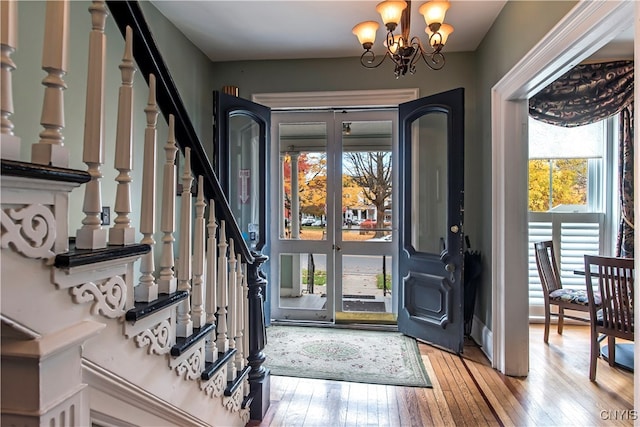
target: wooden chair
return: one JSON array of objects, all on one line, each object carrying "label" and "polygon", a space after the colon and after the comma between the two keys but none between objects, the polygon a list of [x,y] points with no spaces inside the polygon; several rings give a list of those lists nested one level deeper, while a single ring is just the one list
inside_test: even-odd
[{"label": "wooden chair", "polygon": [[[551,315],[558,316],[558,334],[562,334],[563,330],[564,317],[585,322],[589,322],[589,302],[586,290],[566,289],[562,287],[558,266],[557,265],[552,241],[543,241],[534,243],[536,263],[542,287],[545,304],[545,319],[544,342],[548,344],[549,327]],[[565,309],[585,312],[585,317],[572,316],[564,313]],[[551,311],[551,306],[557,306],[557,313]]]},{"label": "wooden chair", "polygon": [[[597,359],[600,354],[600,341],[606,336],[608,340],[608,358],[610,367],[615,365],[615,337],[632,341],[634,337],[633,299],[634,295],[634,260],[630,258],[619,258],[585,255],[584,259],[585,265],[587,292],[590,303],[599,295],[602,303],[599,309],[594,306],[590,306],[591,320],[591,339],[590,380],[595,382]],[[598,283],[598,295],[593,291],[593,281]]]}]

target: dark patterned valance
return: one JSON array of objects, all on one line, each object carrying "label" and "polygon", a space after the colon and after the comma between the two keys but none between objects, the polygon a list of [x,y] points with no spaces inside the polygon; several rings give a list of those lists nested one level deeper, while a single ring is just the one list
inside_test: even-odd
[{"label": "dark patterned valance", "polygon": [[571,127],[584,125],[602,120],[619,112],[633,101],[634,83],[634,61],[616,61],[606,63],[582,64],[575,67],[531,98],[529,102],[529,114],[535,119],[558,126]]}]

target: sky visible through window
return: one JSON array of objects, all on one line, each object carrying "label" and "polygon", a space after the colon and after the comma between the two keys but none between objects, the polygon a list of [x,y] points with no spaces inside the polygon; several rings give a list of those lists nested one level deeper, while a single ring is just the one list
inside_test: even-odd
[{"label": "sky visible through window", "polygon": [[603,154],[604,128],[604,121],[597,122],[589,125],[569,128],[547,124],[529,117],[529,159],[587,158],[601,158]]}]

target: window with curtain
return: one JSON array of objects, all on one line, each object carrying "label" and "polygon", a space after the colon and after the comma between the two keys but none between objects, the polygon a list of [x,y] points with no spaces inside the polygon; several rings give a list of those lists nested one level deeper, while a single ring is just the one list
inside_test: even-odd
[{"label": "window with curtain", "polygon": [[543,296],[533,250],[533,243],[544,240],[554,240],[562,282],[565,287],[580,289],[584,288],[584,278],[573,273],[576,269],[583,269],[583,255],[611,252],[614,231],[606,224],[605,219],[614,216],[613,197],[605,189],[612,186],[616,161],[612,154],[615,143],[613,128],[617,122],[614,117],[584,126],[569,128],[550,125],[530,118],[529,124],[529,295],[532,315],[542,315]]},{"label": "window with curtain", "polygon": [[[633,258],[634,215],[633,210],[633,61],[615,61],[604,63],[578,65],[530,99],[529,105],[530,121],[529,207],[530,283],[530,303],[534,305],[543,303],[532,250],[533,242],[553,238],[556,247],[564,286],[584,286],[583,280],[573,275],[573,270],[583,265],[582,256],[586,253],[596,253]],[[614,237],[613,249],[602,240],[608,230]],[[612,147],[617,147],[617,154],[613,153]]]}]

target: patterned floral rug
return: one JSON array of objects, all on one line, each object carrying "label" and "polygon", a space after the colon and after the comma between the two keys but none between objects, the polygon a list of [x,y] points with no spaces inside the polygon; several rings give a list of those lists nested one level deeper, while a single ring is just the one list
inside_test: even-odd
[{"label": "patterned floral rug", "polygon": [[423,387],[431,387],[431,383],[426,372],[415,340],[397,332],[389,332],[313,327],[281,326],[270,326],[267,330],[267,344],[264,350],[266,358],[264,366],[270,369],[272,375],[323,379],[378,384]]}]

